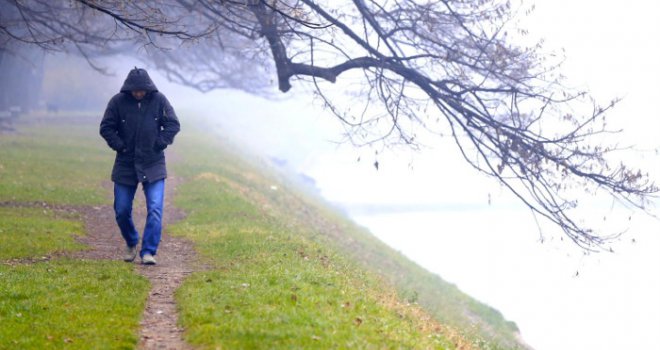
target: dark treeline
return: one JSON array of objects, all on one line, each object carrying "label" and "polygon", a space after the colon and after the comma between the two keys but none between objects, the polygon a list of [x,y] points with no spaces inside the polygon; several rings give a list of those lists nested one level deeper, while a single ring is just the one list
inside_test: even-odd
[{"label": "dark treeline", "polygon": [[61,110],[97,110],[103,107],[109,97],[118,91],[117,77],[103,75],[91,68],[85,60],[77,56],[58,53],[47,53],[36,47],[27,47],[17,51],[8,51],[0,48],[0,111],[3,115],[16,117],[20,114],[36,110],[47,110],[51,112],[57,112]]},{"label": "dark treeline", "polygon": [[20,111],[27,111],[38,108],[44,73],[44,65],[45,53],[38,48],[30,47],[24,48],[17,52],[11,52],[0,46],[0,112],[11,112],[16,113]]}]

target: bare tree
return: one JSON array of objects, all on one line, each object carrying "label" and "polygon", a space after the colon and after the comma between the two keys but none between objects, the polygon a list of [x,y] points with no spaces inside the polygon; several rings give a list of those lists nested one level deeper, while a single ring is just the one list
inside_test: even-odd
[{"label": "bare tree", "polygon": [[[44,0],[0,0],[0,45],[18,42],[35,44],[48,49],[77,51],[88,57],[134,45],[174,81],[206,90],[231,87],[264,94],[275,76],[280,91],[288,92],[294,83],[311,85],[325,104],[346,127],[353,144],[403,144],[416,148],[421,132],[451,136],[466,161],[478,171],[498,180],[533,212],[558,225],[569,238],[586,250],[597,250],[613,236],[595,232],[576,221],[572,210],[578,205],[572,188],[603,191],[628,205],[644,210],[649,196],[658,190],[647,176],[622,164],[614,166],[610,155],[618,148],[601,143],[608,132],[604,114],[616,104],[616,100],[599,106],[584,92],[567,89],[558,71],[559,61],[543,54],[541,44],[522,46],[510,38],[524,36],[512,23],[520,9],[513,9],[508,1],[492,0],[384,0],[320,1],[306,0],[169,0],[128,2],[119,0],[48,1]],[[342,91],[349,91],[355,97],[350,109],[337,103],[332,84],[343,78]]]}]

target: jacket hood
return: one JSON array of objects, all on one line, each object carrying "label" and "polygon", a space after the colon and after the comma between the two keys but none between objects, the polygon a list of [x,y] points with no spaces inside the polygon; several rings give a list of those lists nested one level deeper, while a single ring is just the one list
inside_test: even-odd
[{"label": "jacket hood", "polygon": [[136,90],[143,90],[149,93],[149,92],[158,91],[158,90],[145,69],[139,68],[136,67],[130,71],[121,88],[120,91],[129,93]]}]

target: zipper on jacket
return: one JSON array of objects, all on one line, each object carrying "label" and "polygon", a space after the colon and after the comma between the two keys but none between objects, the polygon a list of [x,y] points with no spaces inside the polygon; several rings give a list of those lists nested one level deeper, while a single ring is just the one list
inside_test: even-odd
[{"label": "zipper on jacket", "polygon": [[141,101],[138,101],[137,105],[138,107],[138,111],[140,112],[140,116],[137,121],[137,125],[135,131],[135,138],[134,153],[137,157],[138,153],[138,140],[140,136],[140,130],[143,118],[142,119],[141,110]]}]

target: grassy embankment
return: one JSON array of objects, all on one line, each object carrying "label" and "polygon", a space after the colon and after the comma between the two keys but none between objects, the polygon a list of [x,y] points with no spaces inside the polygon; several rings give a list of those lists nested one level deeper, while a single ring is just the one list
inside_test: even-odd
[{"label": "grassy embankment", "polygon": [[[224,144],[187,126],[184,120],[184,130],[175,147],[181,159],[173,168],[183,179],[175,202],[189,213],[188,218],[173,227],[174,233],[190,238],[212,269],[192,275],[177,293],[188,341],[203,348],[354,348],[497,348],[512,336],[509,325],[493,310],[471,299],[437,277],[425,271],[393,251],[316,199],[298,190],[290,180],[244,160]],[[64,259],[28,265],[0,267],[1,277],[11,282],[11,287],[0,286],[0,347],[22,347],[73,346],[96,347],[87,338],[91,333],[107,347],[129,347],[135,344],[135,329],[146,290],[146,282],[132,273],[130,267],[114,262],[80,262]],[[30,127],[15,136],[2,135],[0,142],[0,201],[25,202],[41,201],[72,205],[95,205],[108,201],[98,185],[107,175],[111,161],[90,120],[90,125],[58,126],[49,123],[47,129]],[[33,208],[8,207],[1,212],[3,222],[13,222],[0,231],[3,242],[0,252],[15,251],[4,245],[26,245],[15,237],[19,231],[31,234],[81,234],[81,225],[70,218],[58,218]],[[64,247],[27,245],[33,256],[56,250],[81,248],[72,243]],[[127,283],[133,284],[135,295],[126,296],[116,289]],[[424,306],[441,324],[429,318],[416,302]],[[29,334],[21,333],[26,325],[36,325]],[[38,229],[43,225],[51,228],[45,231]],[[53,305],[52,300],[67,300]],[[96,316],[99,309],[106,313]]]},{"label": "grassy embankment", "polygon": [[[268,165],[231,151],[232,147],[201,131],[188,128],[178,140],[177,149],[182,159],[174,168],[185,180],[178,193],[175,203],[189,213],[188,218],[175,226],[173,231],[194,241],[200,253],[212,261],[213,270],[195,275],[185,283],[178,294],[189,341],[211,348],[215,346],[256,346],[265,342],[275,347],[406,348],[479,348],[488,349],[517,348],[515,324],[505,321],[497,311],[474,300],[440,278],[424,270],[381,242],[295,183],[290,175],[273,173]],[[430,319],[428,313],[441,322]]]},{"label": "grassy embankment", "polygon": [[137,342],[137,329],[149,286],[145,279],[135,274],[131,266],[117,261],[86,261],[63,258],[43,261],[42,256],[86,248],[75,241],[74,236],[86,234],[79,216],[57,214],[47,208],[54,205],[72,207],[107,204],[109,200],[100,185],[106,177],[112,158],[98,138],[95,126],[91,122],[80,124],[64,119],[39,125],[29,117],[29,125],[20,126],[18,134],[0,134],[0,203],[4,203],[0,208],[0,326],[0,349],[34,349],[55,348],[82,349],[101,348],[112,349],[133,348]]},{"label": "grassy embankment", "polygon": [[278,196],[288,196],[285,189],[271,190],[272,181],[247,164],[223,151],[223,146],[189,129],[178,141],[177,149],[182,159],[175,167],[177,174],[185,178],[184,184],[180,185],[175,203],[188,212],[188,218],[172,227],[173,232],[193,240],[198,250],[213,266],[212,270],[193,274],[176,294],[182,311],[182,319],[189,341],[204,348],[357,348],[455,348],[455,344],[466,344],[466,341],[429,318],[416,306],[402,303],[392,288],[375,275],[360,268],[335,248],[309,230],[309,226],[299,226],[277,215],[277,211],[286,209],[287,201],[277,202]]}]

